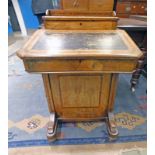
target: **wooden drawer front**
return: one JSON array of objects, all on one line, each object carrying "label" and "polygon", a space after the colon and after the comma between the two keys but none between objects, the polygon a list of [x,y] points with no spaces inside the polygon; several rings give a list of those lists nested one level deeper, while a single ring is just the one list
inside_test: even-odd
[{"label": "wooden drawer front", "polygon": [[117,16],[119,14],[146,14],[147,11],[147,7],[146,3],[130,2],[132,3],[128,2],[118,2],[117,5],[117,10],[116,8],[117,12]]},{"label": "wooden drawer front", "polygon": [[139,3],[131,3],[131,13],[136,14],[139,12]]},{"label": "wooden drawer front", "polygon": [[75,75],[77,76],[71,75],[50,75],[49,73],[49,76],[54,105],[56,113],[62,118],[72,118],[70,119],[76,118],[74,119],[83,118],[90,118],[103,117],[106,112],[108,104],[108,97],[111,79],[111,78],[110,74],[98,75]]},{"label": "wooden drawer front", "polygon": [[45,20],[44,25],[46,29],[59,30],[111,30],[116,29],[117,21],[46,21]]},{"label": "wooden drawer front", "polygon": [[113,9],[113,5],[114,1],[112,0],[89,0],[89,10],[92,11],[101,12],[108,11],[112,11]]},{"label": "wooden drawer front", "polygon": [[131,7],[130,3],[126,2],[128,3],[118,2],[117,4],[117,8],[116,9],[117,13],[124,13],[122,14],[126,13],[130,13],[131,11]]},{"label": "wooden drawer front", "polygon": [[75,9],[75,11],[80,10],[78,11],[83,10],[88,10],[88,0],[64,0],[62,1],[63,9],[66,10],[70,10],[74,11]]},{"label": "wooden drawer front", "polygon": [[48,61],[40,60],[26,60],[24,61],[26,70],[29,72],[68,72],[87,71],[92,71],[92,72],[96,71],[100,72],[102,71],[115,72],[131,72],[135,69],[137,62],[138,61],[132,60],[91,60],[87,59],[89,60],[54,60]]},{"label": "wooden drawer front", "polygon": [[146,14],[147,12],[147,7],[146,3],[141,3],[140,5],[139,3],[139,8],[138,13],[142,14]]}]

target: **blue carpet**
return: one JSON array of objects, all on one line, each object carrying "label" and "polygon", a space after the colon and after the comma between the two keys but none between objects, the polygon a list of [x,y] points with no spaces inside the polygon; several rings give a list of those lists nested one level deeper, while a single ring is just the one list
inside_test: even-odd
[{"label": "blue carpet", "polygon": [[104,122],[87,122],[81,123],[77,122],[67,123],[59,122],[57,134],[58,139],[56,141],[49,143],[46,138],[46,126],[48,119],[49,114],[42,81],[41,75],[37,74],[29,74],[25,72],[21,61],[16,56],[12,56],[9,60],[9,130],[8,134],[9,144],[9,148],[18,147],[36,146],[55,145],[67,145],[90,144],[94,144],[115,143],[126,142],[143,141],[147,139],[146,122],[147,109],[146,88],[147,83],[145,78],[143,77],[140,78],[138,86],[135,93],[130,92],[130,84],[131,74],[120,74],[115,103],[114,113],[115,113],[119,134],[118,140],[111,141],[108,137],[106,126]]}]

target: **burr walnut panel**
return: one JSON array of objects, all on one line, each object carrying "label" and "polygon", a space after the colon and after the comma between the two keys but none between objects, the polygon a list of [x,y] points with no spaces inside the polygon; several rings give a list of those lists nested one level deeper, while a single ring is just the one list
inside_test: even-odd
[{"label": "burr walnut panel", "polygon": [[99,101],[100,93],[100,84],[102,80],[102,77],[96,76],[60,76],[59,80],[60,82],[60,86],[62,105],[64,108],[71,107],[98,107],[99,105],[100,99]]},{"label": "burr walnut panel", "polygon": [[59,115],[63,118],[74,118],[72,117],[78,118],[76,117],[83,118],[93,118],[97,113],[97,117],[103,117],[106,112],[106,111],[108,104],[108,95],[110,90],[111,74],[95,75],[91,74],[87,75],[88,74],[69,75],[65,74],[59,75],[53,75],[49,74],[50,83],[51,87],[51,91],[53,98],[54,105],[55,109]]}]

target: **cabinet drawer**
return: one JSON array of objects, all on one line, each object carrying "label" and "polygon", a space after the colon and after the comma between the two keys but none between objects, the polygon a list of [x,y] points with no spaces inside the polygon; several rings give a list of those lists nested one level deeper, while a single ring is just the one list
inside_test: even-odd
[{"label": "cabinet drawer", "polygon": [[28,59],[24,61],[25,67],[28,72],[78,72],[82,71],[101,72],[103,71],[108,72],[132,72],[136,67],[137,61],[135,60],[114,60],[116,59],[110,60],[95,60],[91,59],[77,60],[30,60]]},{"label": "cabinet drawer", "polygon": [[147,7],[146,3],[142,3],[140,4],[139,5],[139,10],[138,10],[140,14],[146,14],[147,12]]},{"label": "cabinet drawer", "polygon": [[136,14],[138,13],[140,9],[139,4],[140,3],[131,3],[131,13]]},{"label": "cabinet drawer", "polygon": [[80,10],[78,11],[83,10],[88,10],[88,0],[64,0],[62,1],[63,9],[66,10],[70,10],[74,11],[75,9],[75,11]]},{"label": "cabinet drawer", "polygon": [[116,29],[117,21],[112,21],[108,20],[110,21],[61,21],[63,22],[55,21],[45,21],[44,24],[46,29],[59,30],[111,30]]},{"label": "cabinet drawer", "polygon": [[122,14],[126,13],[130,13],[131,11],[131,6],[129,2],[123,3],[125,2],[121,3],[123,2],[118,2],[117,5],[117,9],[116,7],[117,13],[124,13]]},{"label": "cabinet drawer", "polygon": [[117,4],[117,8],[116,11],[117,9],[117,14],[131,14],[129,13],[134,14],[146,14],[147,10],[147,8],[146,3],[139,3],[135,2],[137,3],[133,2],[129,3],[131,2],[118,2]]}]

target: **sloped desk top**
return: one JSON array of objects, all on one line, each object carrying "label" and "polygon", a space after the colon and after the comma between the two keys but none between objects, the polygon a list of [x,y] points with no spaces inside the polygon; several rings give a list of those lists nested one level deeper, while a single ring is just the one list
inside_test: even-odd
[{"label": "sloped desk top", "polygon": [[22,49],[17,53],[19,57],[24,58],[22,59],[37,58],[81,58],[118,58],[133,59],[137,58],[141,56],[141,52],[130,38],[126,32],[122,30],[105,30],[85,31],[87,30],[65,31],[60,30],[58,31],[47,30],[41,29],[43,30],[37,30],[32,36]]}]

